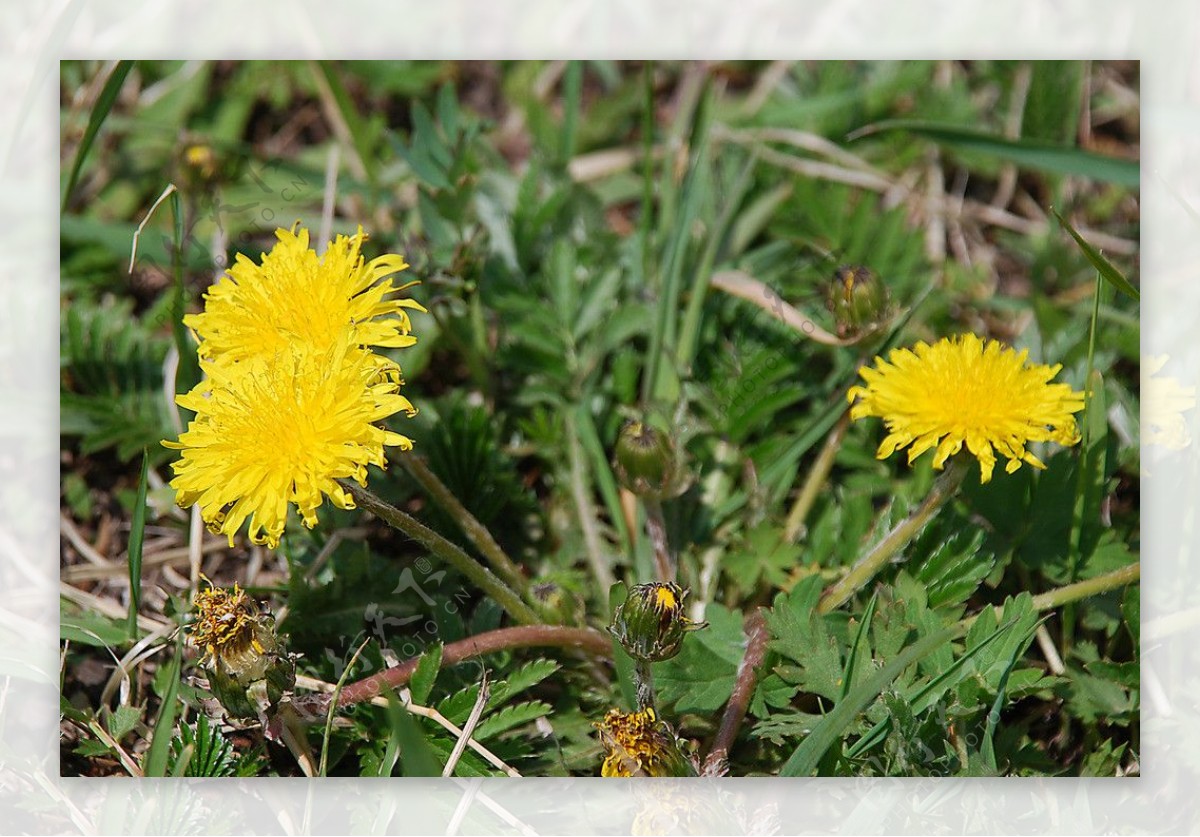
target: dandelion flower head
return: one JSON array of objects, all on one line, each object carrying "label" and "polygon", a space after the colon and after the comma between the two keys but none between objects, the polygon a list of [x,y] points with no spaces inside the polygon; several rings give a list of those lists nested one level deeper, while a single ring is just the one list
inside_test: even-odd
[{"label": "dandelion flower head", "polygon": [[201,338],[200,354],[203,359],[224,363],[273,355],[287,347],[301,345],[321,354],[339,342],[348,327],[352,342],[364,347],[402,348],[415,344],[407,309],[425,311],[418,301],[391,296],[410,285],[395,287],[388,277],[409,267],[400,255],[386,254],[367,262],[359,252],[366,237],[360,227],[354,236],[339,235],[320,257],[309,245],[309,233],[306,229],[276,230],[277,244],[257,264],[240,253],[225,277],[206,292],[204,313],[186,316],[183,322]]},{"label": "dandelion flower head", "polygon": [[652,707],[636,712],[624,713],[617,709],[610,710],[602,721],[594,724],[600,733],[600,738],[606,753],[601,769],[602,777],[659,776],[679,775],[674,771],[680,758],[674,738],[661,723]]},{"label": "dandelion flower head", "polygon": [[309,529],[317,523],[316,511],[326,495],[338,508],[354,508],[354,502],[336,480],[350,477],[365,486],[367,465],[386,466],[385,446],[411,449],[411,440],[375,424],[400,411],[411,415],[416,411],[391,377],[378,375],[380,357],[358,346],[348,344],[344,335],[339,343],[321,354],[291,345],[272,355],[229,365],[201,362],[208,378],[177,402],[198,414],[178,440],[162,444],[183,452],[173,465],[175,476],[171,482],[181,508],[197,504],[210,530],[232,538],[246,519],[252,542],[276,547],[284,529],[289,503],[295,505]]},{"label": "dandelion flower head", "polygon": [[876,356],[874,366],[859,369],[865,384],[850,388],[851,418],[882,417],[888,434],[878,448],[877,458],[883,459],[907,446],[909,464],[926,451],[936,447],[933,465],[938,469],[965,445],[980,463],[982,483],[990,481],[998,452],[1007,459],[1005,471],[1012,474],[1023,462],[1040,469],[1046,466],[1025,448],[1029,443],[1050,441],[1066,446],[1076,444],[1080,437],[1073,414],[1083,409],[1083,395],[1064,383],[1051,383],[1062,367],[1027,363],[1028,350],[1018,352],[995,341],[968,334],[930,344],[919,342],[911,349],[893,349],[886,361]]},{"label": "dandelion flower head", "polygon": [[262,657],[273,644],[272,634],[266,626],[256,603],[235,584],[232,590],[216,587],[210,584],[209,589],[198,591],[194,605],[196,617],[189,629],[191,642],[205,652],[199,664],[215,666],[220,662],[236,661],[246,657]]}]

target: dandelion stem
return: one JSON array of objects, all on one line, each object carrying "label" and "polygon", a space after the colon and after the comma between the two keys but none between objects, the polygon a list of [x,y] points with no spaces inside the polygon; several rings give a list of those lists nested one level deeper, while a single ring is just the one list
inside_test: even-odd
[{"label": "dandelion stem", "polygon": [[785,544],[794,542],[804,527],[804,522],[829,474],[849,423],[848,405],[840,418],[828,435],[824,445],[813,464],[796,498],[785,523],[784,536]]},{"label": "dandelion stem", "polygon": [[514,620],[527,625],[536,624],[539,620],[536,614],[515,592],[488,569],[476,561],[458,546],[399,509],[387,503],[359,485],[350,481],[342,481],[343,485],[361,507],[377,516],[392,527],[412,538],[460,572],[496,601]]},{"label": "dandelion stem", "polygon": [[604,555],[588,495],[588,489],[585,483],[586,476],[580,442],[574,421],[569,416],[566,423],[570,473],[569,478],[572,496],[578,514],[588,560],[600,590],[609,590],[615,582],[615,578]]},{"label": "dandelion stem", "polygon": [[929,494],[918,508],[892,530],[850,569],[848,573],[824,592],[817,606],[818,613],[827,613],[849,600],[853,594],[867,584],[900,549],[915,537],[944,504],[955,494],[968,470],[967,459],[959,457],[953,460],[945,472],[937,478]]},{"label": "dandelion stem", "polygon": [[769,636],[762,610],[756,610],[746,619],[745,628],[747,639],[746,651],[737,671],[735,684],[724,713],[716,736],[704,763],[703,776],[719,775],[717,771],[726,760],[740,726],[743,721],[756,684],[757,669],[762,663],[766,652]]},{"label": "dandelion stem", "polygon": [[489,563],[494,571],[507,583],[513,586],[525,597],[528,592],[528,582],[517,565],[505,552],[489,531],[454,495],[429,468],[421,457],[410,454],[399,458],[405,468],[430,496],[453,518],[467,537]]},{"label": "dandelion stem", "polygon": [[[552,625],[528,625],[494,630],[448,644],[443,649],[441,665],[447,667],[477,656],[498,651],[524,647],[549,646],[580,649],[594,655],[610,658],[612,654],[612,640],[593,628],[574,628]],[[344,687],[338,701],[339,708],[370,700],[388,689],[398,689],[408,683],[416,669],[420,657],[413,657],[401,663]]]},{"label": "dandelion stem", "polygon": [[1038,611],[1051,609],[1124,586],[1140,579],[1140,561],[1118,570],[1051,590],[1033,597],[1033,608]]},{"label": "dandelion stem", "polygon": [[664,517],[661,503],[658,499],[651,497],[644,497],[647,533],[652,545],[657,573],[660,581],[671,582],[675,581],[677,568],[669,548]]},{"label": "dandelion stem", "polygon": [[636,694],[636,710],[640,712],[648,709],[655,709],[655,692],[651,670],[649,661],[635,657],[634,678]]}]

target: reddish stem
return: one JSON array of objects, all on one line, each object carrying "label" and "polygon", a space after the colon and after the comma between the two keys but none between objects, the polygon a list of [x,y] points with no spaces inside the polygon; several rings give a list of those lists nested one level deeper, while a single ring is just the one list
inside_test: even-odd
[{"label": "reddish stem", "polygon": [[769,636],[762,610],[756,610],[746,619],[745,630],[748,637],[746,651],[737,671],[735,684],[711,748],[705,760],[702,776],[714,775],[726,759],[745,715],[756,683],[757,669],[764,660]]},{"label": "reddish stem", "polygon": [[[448,644],[443,649],[441,666],[450,666],[470,658],[502,650],[535,646],[575,647],[602,657],[612,657],[612,640],[593,628],[573,628],[549,625],[530,625],[497,629]],[[389,689],[397,689],[408,683],[416,669],[419,657],[414,657],[400,664],[345,686],[340,693],[339,708],[370,700]]]}]

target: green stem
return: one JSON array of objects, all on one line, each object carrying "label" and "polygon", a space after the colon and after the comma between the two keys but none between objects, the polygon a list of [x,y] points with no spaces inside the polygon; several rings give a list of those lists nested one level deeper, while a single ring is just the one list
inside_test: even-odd
[{"label": "green stem", "polygon": [[1131,583],[1140,579],[1140,561],[1117,570],[1089,579],[1071,584],[1034,596],[1033,601],[1034,609],[1039,611],[1050,609],[1078,601]]},{"label": "green stem", "polygon": [[637,711],[641,712],[648,708],[655,709],[655,692],[649,661],[635,658],[634,678],[636,693]]},{"label": "green stem", "polygon": [[570,464],[570,485],[573,499],[578,514],[586,550],[586,554],[600,589],[606,591],[610,589],[615,582],[615,578],[603,554],[600,537],[593,516],[587,488],[585,484],[586,474],[584,469],[583,454],[574,421],[568,415],[567,424],[567,439]]},{"label": "green stem", "polygon": [[828,613],[850,599],[856,591],[863,587],[886,565],[888,561],[918,533],[947,501],[956,493],[968,470],[967,459],[960,457],[953,460],[949,468],[937,478],[929,494],[918,508],[906,519],[894,527],[883,539],[855,564],[845,576],[825,591],[816,607],[820,613]]},{"label": "green stem", "polygon": [[829,474],[849,423],[848,407],[827,437],[825,444],[813,464],[798,494],[786,521],[784,531],[784,543],[793,543],[800,534],[807,516]]},{"label": "green stem", "polygon": [[537,624],[539,620],[535,612],[509,587],[484,566],[478,563],[459,547],[409,515],[389,504],[352,481],[343,481],[342,485],[347,489],[361,507],[369,511],[394,528],[415,540],[461,573],[497,602],[513,619],[524,624]]},{"label": "green stem", "polygon": [[423,458],[411,453],[399,458],[405,468],[439,506],[453,518],[467,537],[489,563],[494,571],[507,583],[511,585],[527,598],[529,584],[518,566],[504,551],[487,528],[464,507],[455,496],[428,467]]}]

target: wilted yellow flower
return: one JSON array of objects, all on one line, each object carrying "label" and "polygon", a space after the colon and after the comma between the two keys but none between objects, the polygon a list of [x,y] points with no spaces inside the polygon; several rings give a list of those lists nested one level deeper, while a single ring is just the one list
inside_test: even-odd
[{"label": "wilted yellow flower", "polygon": [[240,253],[224,278],[205,292],[205,312],[185,317],[183,323],[194,330],[201,341],[200,357],[224,364],[255,357],[270,357],[287,348],[301,346],[321,356],[342,341],[348,329],[351,343],[364,347],[406,347],[415,343],[406,309],[425,310],[416,300],[389,298],[415,282],[395,288],[389,276],[409,267],[400,255],[387,254],[366,262],[359,251],[366,236],[360,227],[354,236],[339,235],[320,257],[310,247],[307,229],[276,230],[277,244],[257,264]]},{"label": "wilted yellow flower", "polygon": [[199,664],[207,668],[210,688],[229,714],[235,717],[252,717],[274,706],[295,683],[294,658],[287,654],[277,636],[273,617],[260,611],[259,605],[235,584],[232,590],[215,587],[209,582],[209,589],[198,592],[194,603],[195,618],[189,629],[191,642],[204,651]]},{"label": "wilted yellow flower", "polygon": [[1083,409],[1083,395],[1064,383],[1050,383],[1062,365],[1027,364],[1027,350],[1018,351],[970,333],[931,345],[919,341],[913,349],[892,349],[888,362],[876,356],[874,368],[864,366],[859,373],[867,384],[849,389],[852,420],[875,415],[883,418],[888,433],[876,452],[880,460],[909,445],[908,463],[935,445],[934,468],[942,468],[946,460],[965,445],[981,466],[981,483],[990,481],[998,452],[1008,459],[1005,470],[1011,474],[1024,462],[1041,469],[1046,466],[1025,448],[1028,443],[1050,441],[1063,445],[1075,445],[1080,438],[1073,414]]},{"label": "wilted yellow flower", "polygon": [[1142,421],[1143,441],[1148,444],[1160,445],[1173,450],[1183,449],[1190,444],[1191,436],[1183,413],[1196,407],[1196,386],[1183,386],[1175,377],[1156,377],[1166,364],[1168,355],[1145,358],[1142,370]]},{"label": "wilted yellow flower", "polygon": [[679,748],[677,739],[657,716],[654,709],[648,707],[638,712],[624,713],[616,709],[610,710],[603,720],[595,724],[606,753],[601,770],[602,777],[662,776],[695,776],[695,771]]},{"label": "wilted yellow flower", "polygon": [[198,414],[177,442],[165,441],[164,446],[181,450],[183,456],[173,464],[178,505],[185,508],[197,503],[211,531],[226,534],[230,542],[246,518],[251,541],[276,547],[283,532],[289,503],[296,505],[306,526],[313,527],[324,495],[344,510],[355,507],[353,501],[336,480],[350,477],[365,486],[368,465],[386,466],[385,445],[411,449],[411,440],[374,424],[398,412],[415,413],[410,401],[398,393],[399,385],[390,375],[380,375],[381,363],[392,363],[347,342],[345,333],[340,343],[320,354],[295,346],[285,346],[276,353],[230,365],[201,363],[209,378],[176,402]]}]

